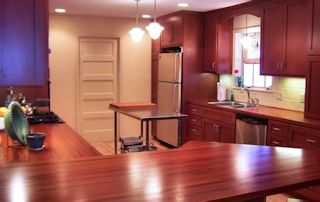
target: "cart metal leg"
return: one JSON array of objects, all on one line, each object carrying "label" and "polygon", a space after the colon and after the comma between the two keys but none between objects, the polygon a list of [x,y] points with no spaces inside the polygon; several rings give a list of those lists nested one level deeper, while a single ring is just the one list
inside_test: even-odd
[{"label": "cart metal leg", "polygon": [[146,133],[145,131],[146,135],[146,141],[145,150],[148,151],[152,151],[157,149],[158,148],[152,145],[150,145],[150,141],[149,137],[150,139],[149,135],[150,137],[149,129],[149,125],[150,121],[148,119],[146,122]]},{"label": "cart metal leg", "polygon": [[140,121],[140,135],[142,139],[143,136],[143,121]]},{"label": "cart metal leg", "polygon": [[117,144],[118,140],[117,135],[118,137],[117,132],[117,113],[115,110],[114,115],[114,153],[117,154]]}]

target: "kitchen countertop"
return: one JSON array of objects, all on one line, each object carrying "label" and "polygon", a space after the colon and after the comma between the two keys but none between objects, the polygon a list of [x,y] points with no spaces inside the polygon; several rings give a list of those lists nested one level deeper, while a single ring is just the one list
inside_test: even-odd
[{"label": "kitchen countertop", "polygon": [[13,163],[32,162],[49,161],[56,160],[64,160],[80,158],[86,157],[103,156],[98,151],[87,142],[77,133],[66,124],[64,123],[57,124],[40,124],[30,125],[30,130],[33,132],[41,132],[46,134],[45,144],[45,148],[41,151],[30,151],[27,146],[22,146],[8,147],[7,135],[5,131],[0,131],[0,138],[2,138],[2,145],[0,145],[0,166],[7,164]]},{"label": "kitchen countertop", "polygon": [[316,155],[313,151],[291,148],[282,148],[261,146],[220,143],[215,142],[211,143],[188,143],[181,148],[177,149],[98,157],[84,158],[73,160],[43,163],[39,162],[24,164],[12,164],[1,167],[0,184],[0,201],[13,201],[18,198],[27,201],[46,201],[50,200],[59,201],[241,201],[256,200],[263,201],[265,196],[320,183],[320,163]]},{"label": "kitchen countertop", "polygon": [[202,100],[197,100],[193,101],[190,101],[191,104],[195,104],[210,108],[219,109],[227,111],[255,116],[265,118],[276,120],[278,121],[282,121],[298,125],[306,126],[318,129],[320,129],[320,120],[308,118],[305,118],[303,112],[289,110],[271,107],[265,106],[254,107],[242,108],[235,108],[237,109],[223,107],[212,104],[208,104],[208,101]]}]

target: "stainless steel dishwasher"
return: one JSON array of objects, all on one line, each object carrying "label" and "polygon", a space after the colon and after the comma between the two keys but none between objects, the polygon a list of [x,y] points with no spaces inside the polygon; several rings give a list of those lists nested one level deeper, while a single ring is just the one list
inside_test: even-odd
[{"label": "stainless steel dishwasher", "polygon": [[243,115],[239,114],[238,116],[237,114],[236,127],[236,143],[241,144],[266,145],[267,124],[267,119],[253,117],[251,116]]}]

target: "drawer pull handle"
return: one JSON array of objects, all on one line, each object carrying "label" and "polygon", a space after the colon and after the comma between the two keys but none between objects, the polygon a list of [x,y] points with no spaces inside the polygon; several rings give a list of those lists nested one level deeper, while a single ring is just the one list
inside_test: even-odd
[{"label": "drawer pull handle", "polygon": [[197,130],[196,129],[192,129],[192,132],[196,132]]},{"label": "drawer pull handle", "polygon": [[197,120],[196,119],[192,119],[192,122],[196,122]]},{"label": "drawer pull handle", "polygon": [[192,109],[193,112],[196,112],[198,110],[196,109]]},{"label": "drawer pull handle", "polygon": [[281,144],[277,141],[272,141],[272,143],[276,145],[280,145]]},{"label": "drawer pull handle", "polygon": [[274,127],[271,129],[275,131],[280,131],[280,128]]},{"label": "drawer pull handle", "polygon": [[307,139],[307,142],[312,143],[316,143],[316,140],[311,139]]}]

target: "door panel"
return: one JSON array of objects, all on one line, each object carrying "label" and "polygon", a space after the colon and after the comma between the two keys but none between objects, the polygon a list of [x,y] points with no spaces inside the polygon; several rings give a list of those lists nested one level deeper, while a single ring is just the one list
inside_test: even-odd
[{"label": "door panel", "polygon": [[231,74],[232,72],[232,62],[233,36],[233,18],[231,18],[227,20],[218,25],[217,38],[217,67],[216,72],[221,74],[225,73],[226,74]]},{"label": "door panel", "polygon": [[161,81],[178,82],[180,83],[181,81],[182,65],[182,53],[163,53],[159,55],[159,59],[158,75],[158,80]]},{"label": "door panel", "polygon": [[166,112],[180,112],[181,96],[181,84],[170,83],[162,82],[158,82],[158,95],[157,106],[159,110]]},{"label": "door panel", "polygon": [[284,58],[283,53],[284,31],[284,25],[285,25],[284,21],[283,6],[279,6],[278,3],[275,5],[269,6],[263,9],[262,24],[262,37],[261,41],[262,45],[261,62],[262,66],[261,67],[261,74],[271,75],[275,74],[275,72],[279,70],[279,64],[282,60]]},{"label": "door panel", "polygon": [[286,56],[284,60],[285,64],[281,70],[285,72],[286,75],[291,75],[302,76],[306,75],[306,71],[308,63],[307,59],[308,51],[308,38],[310,27],[310,19],[306,17],[310,11],[309,10],[310,5],[309,4],[310,1],[300,0],[298,1],[294,1],[288,4],[286,8],[286,28],[287,26],[286,33],[286,46],[285,50]]},{"label": "door panel", "polygon": [[79,133],[87,140],[92,143],[109,140],[113,140],[113,133],[114,121],[113,112],[108,109],[109,103],[117,101],[118,78],[117,71],[118,63],[117,65],[118,57],[118,42],[116,39],[100,38],[92,38],[80,38],[80,59],[79,92],[79,103],[77,128]]}]

